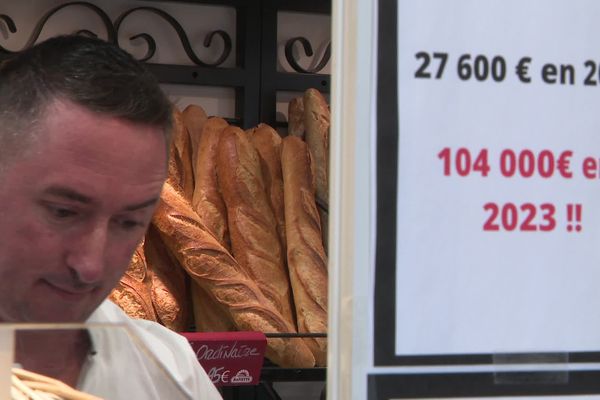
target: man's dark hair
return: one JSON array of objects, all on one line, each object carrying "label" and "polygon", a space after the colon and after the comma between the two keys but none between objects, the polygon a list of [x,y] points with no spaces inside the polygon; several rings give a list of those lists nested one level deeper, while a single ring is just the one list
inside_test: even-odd
[{"label": "man's dark hair", "polygon": [[76,35],[55,36],[17,54],[2,63],[0,67],[0,147],[6,147],[29,139],[24,131],[33,126],[43,115],[45,108],[55,99],[66,100],[79,105],[91,111],[127,120],[131,122],[162,127],[168,144],[171,127],[171,104],[160,88],[156,79],[143,65],[126,52],[114,45],[99,39]]}]

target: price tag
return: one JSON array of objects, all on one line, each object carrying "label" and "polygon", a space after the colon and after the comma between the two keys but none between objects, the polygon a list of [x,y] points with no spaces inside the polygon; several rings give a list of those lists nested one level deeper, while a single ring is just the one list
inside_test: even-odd
[{"label": "price tag", "polygon": [[216,386],[227,386],[258,385],[267,342],[264,334],[259,332],[228,332],[204,333],[195,332],[181,334],[187,338],[196,354],[200,363]]}]

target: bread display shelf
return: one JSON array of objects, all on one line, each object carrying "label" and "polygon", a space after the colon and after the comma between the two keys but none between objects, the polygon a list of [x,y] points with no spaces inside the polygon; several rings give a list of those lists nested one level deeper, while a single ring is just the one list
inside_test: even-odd
[{"label": "bread display shelf", "polygon": [[[190,105],[184,110],[174,110],[175,126],[169,161],[169,175],[153,218],[150,231],[158,232],[164,247],[175,259],[174,269],[184,270],[190,279],[195,320],[200,332],[215,332],[229,330],[265,332],[267,344],[265,355],[282,374],[277,379],[301,379],[300,371],[325,366],[327,362],[327,259],[316,201],[316,182],[317,158],[310,155],[317,149],[327,150],[329,110],[324,98],[312,88],[303,94],[307,107],[303,110],[307,139],[313,135],[322,139],[312,145],[298,136],[288,136],[282,139],[273,129],[263,124],[246,131],[228,124],[220,118],[207,116],[199,105]],[[183,302],[174,301],[171,315],[179,315]],[[157,267],[148,262],[147,271],[151,273]],[[286,217],[278,222],[275,210]],[[164,319],[157,308],[158,321]],[[141,253],[146,253],[147,238]],[[264,390],[275,391],[271,384]],[[322,165],[328,165],[326,156]]]},{"label": "bread display shelf", "polygon": [[[235,8],[236,19],[235,46],[231,55],[235,58],[235,67],[211,67],[204,65],[182,65],[158,64],[149,59],[147,65],[161,83],[229,87],[235,90],[235,115],[226,121],[246,129],[264,122],[273,127],[285,125],[275,120],[277,93],[283,91],[302,92],[311,87],[325,93],[329,91],[330,77],[317,71],[310,71],[315,73],[304,73],[282,72],[277,70],[278,58],[278,12],[298,12],[312,14],[329,14],[331,10],[331,0],[307,0],[302,2],[295,0],[264,0],[253,2],[242,0],[180,0],[178,2],[211,5]],[[300,381],[311,380],[324,381],[326,368],[318,367],[306,369],[298,368],[264,367],[263,381]],[[279,333],[278,338],[326,338],[326,333],[297,334],[293,333]],[[76,6],[97,9],[92,3],[68,1],[64,0],[59,7]],[[7,15],[1,15],[2,22],[8,26],[9,35],[14,31]],[[110,33],[117,21],[103,19]],[[83,25],[80,32],[105,37],[105,32],[90,33]],[[167,0],[155,1],[157,9]],[[45,23],[44,16],[40,16],[40,30]],[[295,37],[288,39],[288,43],[302,41]],[[32,31],[31,27],[17,26],[21,30]],[[319,209],[327,209],[325,205],[318,200]],[[327,60],[321,59],[316,63],[323,66]],[[9,54],[0,51],[0,60]],[[33,44],[30,39],[27,45]]]},{"label": "bread display shelf", "polygon": [[[261,371],[261,380],[258,386],[234,387],[224,387],[222,392],[224,400],[241,400],[252,399],[275,400],[281,400],[281,397],[274,385],[278,383],[293,382],[325,382],[327,371],[325,367],[302,368],[283,368],[271,365],[265,365]],[[320,399],[325,399],[325,388],[323,388],[320,395]]]},{"label": "bread display shelf", "polygon": [[307,381],[324,381],[326,377],[326,367],[300,368],[283,368],[275,366],[266,366],[262,368],[261,379],[266,382],[284,382]]}]

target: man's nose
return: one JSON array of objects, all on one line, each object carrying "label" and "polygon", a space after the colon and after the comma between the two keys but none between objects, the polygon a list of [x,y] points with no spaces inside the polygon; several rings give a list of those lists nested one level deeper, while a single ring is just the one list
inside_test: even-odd
[{"label": "man's nose", "polygon": [[103,224],[95,224],[79,234],[70,245],[66,261],[68,266],[74,273],[78,279],[79,283],[86,284],[95,284],[102,280],[104,273],[104,267],[105,254],[107,243],[107,226]]}]

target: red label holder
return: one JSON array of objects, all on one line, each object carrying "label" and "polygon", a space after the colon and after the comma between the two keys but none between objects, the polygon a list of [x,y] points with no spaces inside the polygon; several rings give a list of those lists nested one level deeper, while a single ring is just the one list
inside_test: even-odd
[{"label": "red label holder", "polygon": [[197,356],[198,360],[216,386],[229,386],[258,385],[263,364],[266,345],[266,336],[260,332],[185,332],[181,335],[187,338]]}]

